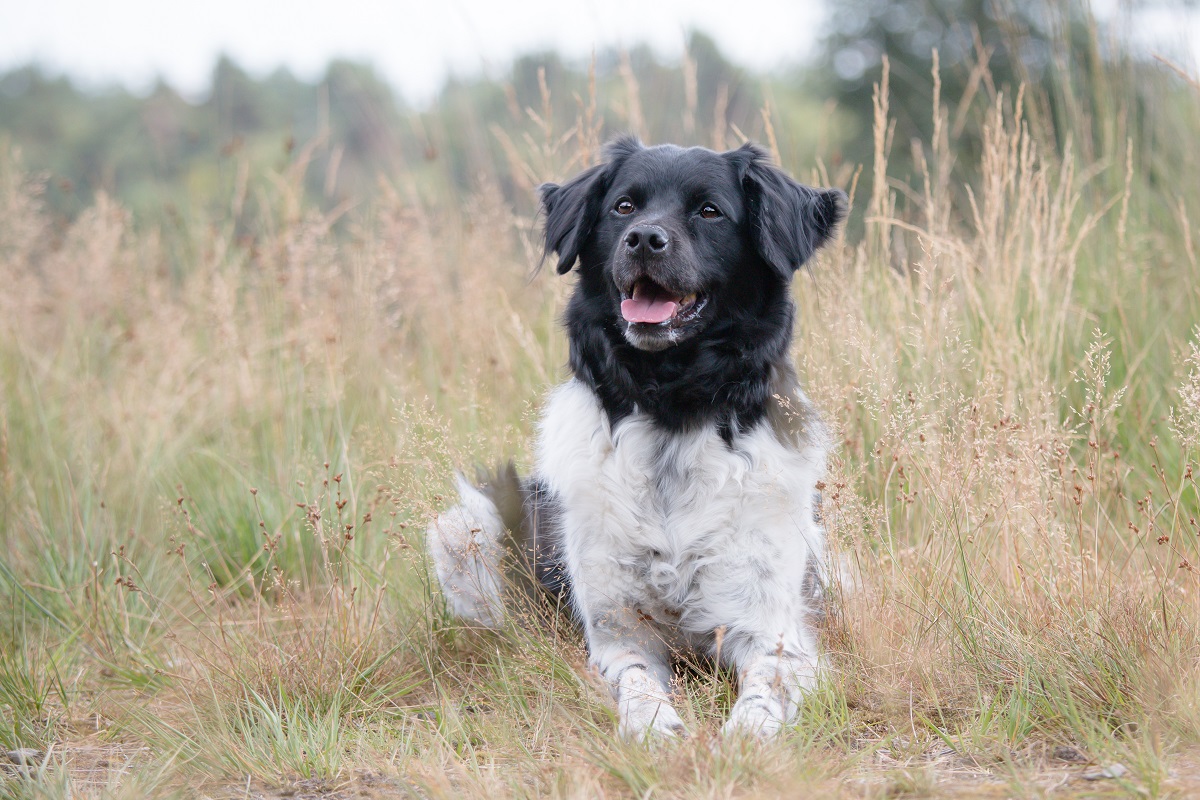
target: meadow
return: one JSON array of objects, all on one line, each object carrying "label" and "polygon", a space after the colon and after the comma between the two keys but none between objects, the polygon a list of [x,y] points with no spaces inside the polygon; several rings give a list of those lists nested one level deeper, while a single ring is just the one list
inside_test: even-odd
[{"label": "meadow", "polygon": [[[181,218],[172,231],[144,224],[104,194],[66,226],[44,207],[45,183],[12,147],[0,154],[0,746],[0,797],[892,797],[1193,796],[1200,791],[1200,255],[1200,170],[1185,146],[1200,134],[1200,87],[1185,76],[1163,76],[1162,103],[1137,110],[1116,91],[1079,138],[1050,142],[1029,119],[1036,89],[974,101],[982,147],[960,152],[958,99],[936,96],[930,141],[892,142],[886,71],[876,92],[875,158],[863,167],[794,162],[780,151],[770,109],[764,109],[763,141],[798,178],[852,193],[852,225],[796,282],[798,373],[838,436],[822,508],[838,565],[822,635],[830,666],[793,729],[772,743],[724,742],[715,735],[733,696],[732,678],[699,661],[681,670],[677,692],[693,738],[653,748],[618,741],[609,693],[587,672],[581,638],[566,617],[540,609],[494,634],[450,619],[425,570],[423,528],[450,500],[453,470],[512,456],[524,467],[540,398],[565,375],[566,344],[557,319],[572,281],[539,271],[538,221],[485,180],[456,202],[426,201],[404,172],[381,176],[372,201],[326,209],[305,195],[311,149],[301,143],[276,170],[241,169],[223,209]],[[511,132],[511,154],[531,187],[591,164],[607,135],[583,105],[575,127],[555,131],[532,110],[528,130]],[[908,149],[916,171],[889,179],[889,155]],[[736,147],[741,132],[720,129],[698,141]]]}]

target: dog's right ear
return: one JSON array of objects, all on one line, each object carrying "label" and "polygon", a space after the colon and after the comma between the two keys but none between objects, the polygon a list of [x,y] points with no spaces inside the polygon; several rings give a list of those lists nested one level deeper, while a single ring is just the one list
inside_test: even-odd
[{"label": "dog's right ear", "polygon": [[606,190],[605,164],[596,164],[562,184],[543,184],[537,189],[541,195],[541,211],[546,216],[545,233],[546,239],[542,253],[558,253],[558,274],[563,275],[570,272],[600,213],[600,204]]},{"label": "dog's right ear", "polygon": [[545,218],[543,255],[553,252],[558,255],[557,274],[570,272],[601,214],[600,206],[608,189],[611,178],[622,161],[643,147],[634,136],[623,136],[609,143],[604,150],[605,162],[587,169],[564,184],[544,183],[539,188],[541,208]]},{"label": "dog's right ear", "polygon": [[564,184],[544,183],[539,188],[541,207],[545,218],[544,229],[544,254],[556,253],[558,257],[557,274],[566,274],[573,267],[599,213],[599,206],[607,189],[606,165],[602,164],[591,167]]}]

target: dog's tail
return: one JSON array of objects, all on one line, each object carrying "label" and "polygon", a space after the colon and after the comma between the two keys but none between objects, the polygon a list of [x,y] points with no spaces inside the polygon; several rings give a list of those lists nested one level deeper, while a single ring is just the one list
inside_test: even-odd
[{"label": "dog's tail", "polygon": [[[457,478],[460,502],[435,518],[427,528],[427,546],[436,575],[449,608],[456,616],[493,628],[499,627],[504,619],[507,595],[514,589],[537,596],[539,584],[552,588],[541,573],[558,575],[558,571],[546,565],[551,552],[538,537],[552,517],[545,509],[544,493],[536,483],[521,480],[512,462],[490,472],[479,471],[475,485],[461,474]],[[539,558],[539,548],[547,553]]]}]

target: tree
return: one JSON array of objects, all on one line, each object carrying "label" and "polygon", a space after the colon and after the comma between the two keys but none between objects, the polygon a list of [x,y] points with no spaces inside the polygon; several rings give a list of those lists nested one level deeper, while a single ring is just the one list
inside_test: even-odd
[{"label": "tree", "polygon": [[1068,0],[843,0],[833,6],[829,29],[822,42],[821,73],[825,89],[858,122],[846,149],[847,157],[864,163],[872,152],[873,85],[880,80],[882,59],[886,54],[890,67],[890,112],[896,126],[893,166],[903,170],[910,154],[903,144],[913,139],[930,142],[933,132],[934,57],[938,57],[942,108],[958,107],[950,122],[960,163],[975,164],[980,146],[977,123],[981,105],[992,105],[1000,94],[1012,104],[1022,83],[1027,87],[1025,115],[1035,126],[1035,133],[1060,144],[1068,131],[1076,136],[1090,133],[1079,129],[1091,116],[1068,106],[1094,96],[1104,83],[1096,65],[1103,62],[1096,23],[1087,6]]}]

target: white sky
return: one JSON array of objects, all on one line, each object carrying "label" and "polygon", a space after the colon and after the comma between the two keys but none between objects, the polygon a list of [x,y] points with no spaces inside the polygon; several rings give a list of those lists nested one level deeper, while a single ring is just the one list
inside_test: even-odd
[{"label": "white sky", "polygon": [[[90,87],[118,81],[136,89],[149,87],[159,74],[183,92],[198,96],[206,87],[216,57],[224,51],[253,73],[262,74],[284,64],[305,79],[318,75],[333,56],[373,63],[409,100],[429,100],[449,72],[464,74],[503,70],[514,55],[534,49],[552,49],[583,60],[596,48],[647,42],[663,55],[678,55],[686,30],[693,27],[713,35],[726,55],[738,63],[761,69],[799,62],[811,54],[823,20],[824,0],[453,0],[204,0],[0,0],[0,71],[36,60],[53,71],[66,72]],[[1193,70],[1200,59],[1200,13],[1183,11],[1169,0],[1152,11],[1139,13],[1129,32],[1142,44],[1171,55]],[[1095,0],[1098,13],[1105,18],[1128,6],[1129,0]]]},{"label": "white sky", "polygon": [[644,41],[666,56],[680,53],[686,29],[694,27],[715,37],[728,57],[744,65],[765,68],[798,61],[811,52],[825,7],[821,0],[699,0],[399,0],[385,2],[366,0],[208,0],[199,3],[174,0],[0,0],[0,70],[35,60],[53,70],[65,72],[92,86],[118,81],[136,89],[149,86],[158,73],[183,92],[198,93],[206,87],[217,55],[224,52],[249,71],[262,74],[284,64],[306,79],[318,75],[333,56],[372,62],[409,100],[428,100],[450,71],[461,74],[503,70],[513,55],[539,47],[586,59],[594,49],[613,44],[630,46]]}]

